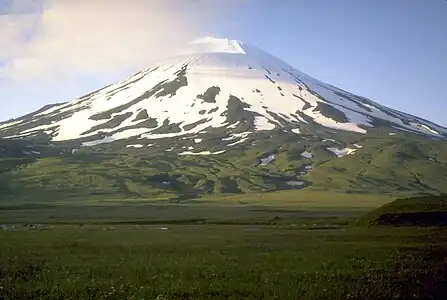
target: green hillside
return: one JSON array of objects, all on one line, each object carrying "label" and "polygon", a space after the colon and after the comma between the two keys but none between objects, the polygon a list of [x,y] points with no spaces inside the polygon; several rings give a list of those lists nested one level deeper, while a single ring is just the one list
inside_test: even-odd
[{"label": "green hillside", "polygon": [[363,216],[360,220],[360,224],[369,225],[404,225],[433,226],[447,226],[447,195],[431,195],[427,196],[423,196],[399,199],[384,205]]},{"label": "green hillside", "polygon": [[[338,145],[329,145],[321,135],[304,134],[298,138],[294,135],[278,131],[269,137],[259,134],[256,139],[217,155],[182,155],[164,150],[163,145],[140,148],[125,148],[129,141],[125,140],[115,143],[83,148],[68,143],[52,144],[46,141],[0,140],[0,187],[1,201],[47,201],[98,199],[162,199],[180,200],[239,194],[246,194],[288,190],[324,191],[329,193],[380,194],[400,197],[427,194],[447,193],[447,143],[408,133],[400,133],[394,136],[378,131],[365,135],[340,132],[334,132],[331,137],[336,138],[339,148],[361,146],[353,153],[340,158],[327,149]],[[195,152],[212,150],[214,141],[210,139],[195,146]],[[276,159],[263,166],[261,160],[274,153]],[[183,141],[170,141],[173,148],[183,146]],[[311,153],[313,157],[303,157],[303,151]]]}]

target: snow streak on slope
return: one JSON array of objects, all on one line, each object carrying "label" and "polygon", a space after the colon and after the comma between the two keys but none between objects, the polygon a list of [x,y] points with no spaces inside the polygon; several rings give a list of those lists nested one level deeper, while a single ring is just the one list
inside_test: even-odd
[{"label": "snow streak on slope", "polygon": [[[183,51],[176,56],[163,61],[157,66],[135,74],[124,80],[70,102],[46,107],[36,112],[0,125],[0,136],[12,138],[27,137],[44,134],[54,141],[81,140],[84,146],[92,146],[130,138],[151,140],[191,135],[191,139],[199,140],[203,134],[221,128],[228,141],[227,148],[246,142],[248,136],[260,131],[268,131],[277,128],[300,134],[300,126],[304,124],[362,133],[367,133],[369,128],[384,126],[441,137],[447,136],[447,129],[425,120],[387,108],[367,99],[352,94],[321,82],[296,70],[280,60],[257,48],[238,41],[224,39],[204,38],[192,43],[190,48]],[[243,130],[245,136],[237,136]]]}]

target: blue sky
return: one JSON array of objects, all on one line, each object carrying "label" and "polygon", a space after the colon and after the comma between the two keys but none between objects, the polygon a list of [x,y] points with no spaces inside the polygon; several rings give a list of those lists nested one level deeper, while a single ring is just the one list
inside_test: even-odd
[{"label": "blue sky", "polygon": [[[447,1],[443,0],[306,0],[244,0],[228,9],[220,16],[197,26],[206,27],[206,34],[245,40],[280,58],[300,70],[316,78],[396,109],[420,116],[447,127],[447,92]],[[28,112],[48,103],[66,101],[131,74],[139,68],[135,66],[116,63],[116,67],[103,72],[82,71],[55,84],[35,84],[31,81],[25,82],[16,82],[0,77],[0,120],[8,119]],[[0,68],[8,75],[6,66],[11,62],[4,55]],[[195,22],[195,18],[185,18],[184,22]],[[67,64],[67,72],[73,68]],[[149,67],[141,64],[141,70]],[[133,5],[130,0],[126,5]],[[196,35],[200,30],[190,34]]]}]

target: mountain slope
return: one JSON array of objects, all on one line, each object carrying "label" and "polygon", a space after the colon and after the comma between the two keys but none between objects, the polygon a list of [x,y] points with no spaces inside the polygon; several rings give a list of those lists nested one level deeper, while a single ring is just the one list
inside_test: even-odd
[{"label": "mountain slope", "polygon": [[[202,196],[304,189],[314,191],[326,191],[330,193],[385,194],[395,196],[407,196],[430,193],[438,194],[447,192],[447,143],[428,139],[407,132],[390,137],[370,136],[349,146],[307,135],[300,143],[292,142],[294,135],[278,132],[274,139],[266,138],[254,145],[238,147],[219,155],[179,155],[161,150],[163,155],[155,148],[123,148],[118,144],[114,147],[103,145],[99,147],[86,147],[73,153],[62,148],[57,148],[62,154],[54,155],[55,146],[37,145],[28,152],[17,153],[17,157],[8,156],[0,160],[9,169],[0,173],[1,198],[5,201],[86,201],[90,199],[126,199],[131,198],[154,199],[190,199]],[[349,154],[342,149],[354,149],[354,144],[362,147]],[[343,136],[335,135],[336,140],[343,140]],[[349,134],[345,139],[346,143],[353,137]],[[332,152],[327,148],[340,150]]]},{"label": "mountain slope", "polygon": [[[304,124],[364,133],[369,129],[380,126],[428,134],[438,137],[446,137],[447,129],[422,119],[384,107],[370,100],[356,96],[316,80],[296,70],[285,63],[261,50],[238,41],[209,38],[197,41],[185,53],[162,62],[156,67],[137,73],[125,80],[84,96],[72,102],[47,106],[36,112],[0,125],[0,134],[4,137],[25,137],[45,135],[53,141],[80,140],[84,147],[129,138],[137,138],[144,141],[177,136],[188,136],[205,135],[220,127],[222,136],[241,140],[252,133],[279,128],[297,133]],[[246,132],[243,138],[234,134]]]},{"label": "mountain slope", "polygon": [[83,197],[192,198],[205,195],[272,191],[286,189],[312,189],[354,193],[416,194],[446,192],[447,174],[447,129],[426,120],[394,110],[316,80],[257,48],[239,41],[205,38],[194,42],[178,55],[161,62],[155,67],[139,72],[124,80],[83,96],[71,102],[48,105],[37,111],[16,119],[0,123],[1,164],[0,183],[4,198],[19,199]]}]

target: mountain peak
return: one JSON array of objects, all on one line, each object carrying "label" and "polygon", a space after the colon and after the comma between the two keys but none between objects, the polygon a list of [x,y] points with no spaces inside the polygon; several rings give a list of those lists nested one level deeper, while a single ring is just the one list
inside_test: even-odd
[{"label": "mountain peak", "polygon": [[[174,137],[192,140],[219,140],[212,149],[199,153],[221,153],[230,147],[250,143],[249,137],[254,140],[262,132],[271,131],[287,133],[298,139],[305,129],[307,133],[319,134],[323,131],[336,130],[366,134],[380,127],[391,134],[398,130],[420,133],[443,139],[447,137],[447,129],[420,118],[385,107],[375,102],[324,83],[297,70],[283,61],[258,48],[237,40],[212,37],[205,37],[193,41],[178,55],[158,63],[151,68],[135,74],[124,80],[81,97],[71,102],[47,106],[35,112],[11,121],[0,123],[0,137],[17,138],[44,136],[53,141],[63,141],[74,140],[84,146],[90,146],[118,141],[134,142],[139,145],[146,140],[168,140]],[[180,153],[187,152],[181,147]]]},{"label": "mountain peak", "polygon": [[242,41],[238,40],[234,40],[226,38],[220,38],[210,36],[204,37],[196,39],[190,42],[190,43],[184,53],[226,53],[247,54],[247,48],[246,44]]}]

